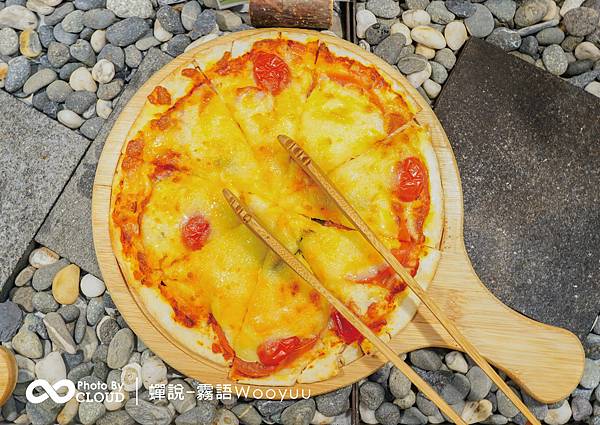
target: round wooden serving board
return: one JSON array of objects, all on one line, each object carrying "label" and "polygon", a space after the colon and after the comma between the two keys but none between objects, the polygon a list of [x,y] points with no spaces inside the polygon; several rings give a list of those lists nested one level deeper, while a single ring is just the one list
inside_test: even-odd
[{"label": "round wooden serving board", "polygon": [[[431,296],[491,363],[503,370],[530,395],[544,403],[552,403],[564,398],[576,387],[582,374],[584,353],[578,338],[566,330],[538,323],[515,312],[503,304],[490,293],[475,274],[465,249],[463,239],[463,204],[460,177],[451,146],[439,122],[428,105],[408,82],[392,67],[379,58],[344,40],[324,34],[310,32],[328,43],[341,46],[372,63],[391,79],[397,81],[419,104],[422,110],[415,118],[419,123],[429,127],[440,166],[445,198],[445,228],[441,246],[442,256],[436,276],[429,289]],[[92,219],[95,247],[102,275],[119,310],[133,330],[153,351],[177,370],[202,382],[213,384],[236,384],[227,378],[227,369],[204,359],[184,349],[153,322],[136,301],[124,279],[112,250],[109,234],[109,211],[112,181],[121,150],[129,130],[153,88],[179,67],[192,61],[194,57],[223,43],[273,29],[265,29],[235,33],[212,41],[178,57],[155,74],[135,94],[118,118],[107,140],[98,165],[93,191]],[[459,349],[457,345],[425,307],[421,306],[411,323],[392,340],[391,347],[398,352],[406,352],[425,347],[444,347]],[[328,392],[355,382],[382,366],[383,360],[376,356],[365,356],[342,369],[339,375],[326,381],[298,386],[293,389],[310,390],[312,395]],[[265,391],[267,387],[237,386]],[[309,32],[300,30],[280,29],[286,32]]]}]

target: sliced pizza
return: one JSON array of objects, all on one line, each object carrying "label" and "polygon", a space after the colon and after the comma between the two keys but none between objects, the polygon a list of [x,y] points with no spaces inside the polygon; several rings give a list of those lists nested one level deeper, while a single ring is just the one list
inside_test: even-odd
[{"label": "sliced pizza", "polygon": [[336,375],[342,368],[372,348],[350,324],[242,224],[221,195],[224,187],[234,191],[263,224],[345,304],[385,339],[395,334],[411,319],[419,302],[311,179],[289,157],[276,138],[283,133],[301,144],[406,268],[426,288],[436,271],[443,216],[438,167],[427,130],[410,121],[419,109],[407,93],[360,54],[343,49],[340,43],[322,40],[317,33],[297,33],[286,30],[266,30],[223,42],[197,54],[193,63],[180,66],[169,77],[153,87],[124,144],[113,182],[110,224],[111,240],[120,267],[136,298],[167,336],[190,353],[231,368],[230,377],[243,383],[274,385],[314,382]]},{"label": "sliced pizza", "polygon": [[281,37],[279,32],[274,31],[243,39],[234,41],[230,52],[226,52],[222,59],[213,66],[208,67],[202,60],[199,65],[215,89],[225,102],[263,163],[271,170],[273,176],[280,178],[285,174],[290,164],[290,160],[287,154],[278,144],[276,137],[280,134],[296,135],[301,110],[297,107],[305,102],[312,82],[313,69],[318,45],[318,40],[301,43]]}]

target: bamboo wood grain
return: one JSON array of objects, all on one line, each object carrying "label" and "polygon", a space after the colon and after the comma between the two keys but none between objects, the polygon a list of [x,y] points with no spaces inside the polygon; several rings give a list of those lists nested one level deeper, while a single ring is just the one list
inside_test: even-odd
[{"label": "bamboo wood grain", "polygon": [[449,406],[429,384],[425,381],[364,323],[356,314],[340,301],[273,235],[265,229],[242,202],[228,189],[223,189],[223,195],[242,222],[272,250],[297,274],[308,283],[366,338],[370,341],[386,360],[390,361],[423,393],[445,414],[457,424],[466,425],[465,421]]},{"label": "bamboo wood grain", "polygon": [[281,135],[277,138],[281,144],[290,154],[293,159],[334,202],[355,227],[401,278],[431,312],[439,322],[458,344],[487,375],[532,424],[541,425],[539,421],[522,401],[504,381],[479,352],[477,348],[469,341],[440,308],[437,304],[375,234],[358,213],[310,157],[296,142],[287,136]]},{"label": "bamboo wood grain", "polygon": [[[583,372],[584,352],[579,339],[568,331],[534,321],[510,309],[497,299],[482,283],[473,269],[465,248],[463,238],[463,214],[461,182],[452,148],[439,122],[427,103],[395,68],[374,55],[344,40],[326,34],[294,29],[278,29],[285,34],[314,36],[327,43],[350,51],[359,58],[376,66],[381,74],[397,84],[417,102],[421,109],[415,120],[429,129],[440,168],[444,195],[444,231],[440,247],[441,257],[436,274],[428,289],[430,296],[437,300],[448,316],[480,350],[491,363],[506,372],[511,379],[534,398],[544,403],[554,403],[568,396],[577,385]],[[176,58],[151,77],[136,93],[122,111],[108,136],[97,168],[92,197],[92,227],[98,264],[115,303],[130,327],[155,353],[180,372],[206,383],[227,383],[237,389],[265,391],[268,387],[242,384],[228,379],[228,368],[202,358],[183,346],[153,320],[124,279],[112,249],[109,233],[110,202],[113,177],[128,133],[152,90],[164,80],[184,66],[224,45],[268,32],[274,29],[264,29],[233,33],[208,42]],[[421,348],[438,347],[460,350],[459,346],[425,306],[421,305],[412,321],[391,339],[389,345],[396,352],[407,352]],[[296,384],[291,390],[310,391],[313,396],[347,386],[373,373],[385,363],[379,356],[365,355],[341,369],[339,374],[325,381],[308,384]]]},{"label": "bamboo wood grain", "polygon": [[11,395],[16,386],[18,369],[17,368],[16,358],[13,353],[4,347],[0,347],[0,406],[3,406]]}]

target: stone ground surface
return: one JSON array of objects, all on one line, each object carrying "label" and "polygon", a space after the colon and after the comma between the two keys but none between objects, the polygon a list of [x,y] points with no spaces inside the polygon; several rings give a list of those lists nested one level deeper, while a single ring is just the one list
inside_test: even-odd
[{"label": "stone ground surface", "polygon": [[[47,244],[92,274],[99,275],[93,256],[89,225],[89,195],[94,166],[112,119],[137,84],[168,59],[190,47],[229,31],[247,28],[247,13],[240,6],[232,13],[214,10],[214,0],[73,0],[0,0],[0,87],[94,142],[37,236],[37,241]],[[10,402],[1,409],[4,421],[40,424],[79,422],[85,424],[205,423],[257,425],[261,422],[289,424],[349,423],[347,389],[306,401],[286,403],[240,399],[208,402],[194,400],[142,402],[142,409],[130,403],[70,403],[64,407],[47,401],[37,406],[26,402],[24,393],[28,383],[37,377],[55,381],[66,376],[78,382],[124,382],[131,390],[132,378],[142,377],[141,397],[146,401],[151,384],[168,382],[193,388],[197,383],[187,378],[184,382],[131,333],[100,282],[84,272],[80,283],[79,268],[51,251],[40,248],[18,269],[9,300],[0,305],[0,342],[18,352],[20,382]],[[599,95],[600,34],[598,27],[600,0],[566,0],[557,4],[551,0],[489,0],[485,2],[410,0],[372,0],[358,4],[357,22],[361,45],[395,65],[426,98],[435,101],[468,37],[483,38],[591,93]],[[497,424],[525,422],[503,395],[461,354],[444,350],[421,350],[411,353],[408,359],[468,421]],[[444,418],[396,369],[384,368],[361,384],[361,419],[368,424],[419,424],[444,422]],[[600,425],[600,325],[585,340],[588,359],[580,385],[567,401],[547,406],[522,397],[548,425],[577,421]]]},{"label": "stone ground surface", "polygon": [[[261,423],[290,425],[307,424],[350,425],[349,399],[350,387],[302,401],[264,401],[234,397],[223,400],[197,400],[198,382],[182,376],[153,354],[130,330],[115,306],[103,282],[44,247],[33,250],[28,263],[17,276],[8,301],[0,304],[0,342],[15,351],[19,368],[18,383],[11,399],[1,409],[2,418],[10,423],[43,425],[75,423],[90,424],[174,424],[257,425]],[[525,419],[472,361],[461,353],[440,349],[422,349],[410,353],[406,359],[468,423],[503,424],[510,423],[525,424]],[[360,413],[363,423],[384,425],[442,423],[445,419],[438,409],[411,385],[407,378],[394,367],[386,366],[360,383]],[[586,339],[587,358],[584,373],[579,385],[568,400],[550,405],[536,403],[524,393],[516,391],[539,419],[550,425],[581,421],[596,425],[600,417],[600,323]],[[24,394],[29,383],[37,378],[53,382],[67,378],[81,385],[100,383],[125,385],[122,402],[110,398],[102,402],[72,402],[62,405],[49,401],[39,404],[28,403]],[[183,400],[152,400],[156,386],[163,384],[168,388],[180,387],[186,391]],[[139,406],[134,404],[136,388],[140,397]]]}]

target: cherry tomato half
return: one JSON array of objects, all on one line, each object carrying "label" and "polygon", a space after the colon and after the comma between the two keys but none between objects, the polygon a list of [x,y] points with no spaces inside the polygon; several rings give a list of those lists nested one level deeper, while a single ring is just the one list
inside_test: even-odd
[{"label": "cherry tomato half", "polygon": [[291,74],[288,65],[278,56],[274,54],[266,52],[259,52],[254,55],[253,60],[254,67],[253,71],[255,80],[260,88],[266,89],[275,95],[282,91],[289,83],[291,79]]},{"label": "cherry tomato half", "polygon": [[233,361],[232,366],[232,376],[236,377],[243,376],[253,378],[258,378],[268,376],[273,373],[277,368],[273,366],[266,366],[258,362],[248,362],[240,359],[236,357]]},{"label": "cherry tomato half", "polygon": [[416,200],[423,190],[426,182],[426,172],[423,164],[417,157],[410,157],[405,159],[402,163],[397,166],[398,179],[395,192],[399,199],[404,202],[410,202]]},{"label": "cherry tomato half", "polygon": [[199,214],[191,217],[184,223],[181,230],[182,234],[182,239],[185,246],[192,250],[199,250],[205,245],[209,237],[211,231],[210,224],[203,215]]},{"label": "cherry tomato half", "polygon": [[316,338],[306,338],[302,339],[296,336],[292,336],[292,337],[265,342],[258,347],[257,352],[260,361],[263,365],[270,366],[278,366],[284,362],[305,352],[313,346],[316,341]]}]

